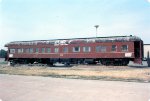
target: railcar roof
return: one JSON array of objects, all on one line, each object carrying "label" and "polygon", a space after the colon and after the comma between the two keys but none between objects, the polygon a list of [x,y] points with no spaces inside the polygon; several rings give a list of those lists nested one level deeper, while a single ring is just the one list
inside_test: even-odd
[{"label": "railcar roof", "polygon": [[44,40],[40,40],[24,41],[14,41],[6,44],[5,47],[8,47],[10,45],[32,45],[40,43],[50,44],[54,44],[65,43],[63,44],[67,43],[66,44],[72,43],[87,42],[85,43],[90,42],[117,42],[132,41],[140,41],[141,39],[139,37],[135,36],[111,36],[107,37],[98,37],[82,38],[76,38],[64,39],[60,39]]}]

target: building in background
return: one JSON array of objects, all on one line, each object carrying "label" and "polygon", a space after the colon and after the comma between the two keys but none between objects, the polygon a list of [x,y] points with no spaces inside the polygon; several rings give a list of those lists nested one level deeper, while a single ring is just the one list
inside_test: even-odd
[{"label": "building in background", "polygon": [[148,51],[150,52],[150,44],[144,44],[144,59],[148,58],[147,57]]}]

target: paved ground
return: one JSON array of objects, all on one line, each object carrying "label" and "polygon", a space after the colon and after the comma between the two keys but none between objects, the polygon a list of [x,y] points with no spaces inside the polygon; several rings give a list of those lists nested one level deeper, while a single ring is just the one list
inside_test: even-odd
[{"label": "paved ground", "polygon": [[150,83],[143,83],[127,82],[109,81],[83,80],[55,78],[46,77],[26,76],[8,75],[4,74],[0,74],[0,100],[5,101],[149,101],[150,97]]}]

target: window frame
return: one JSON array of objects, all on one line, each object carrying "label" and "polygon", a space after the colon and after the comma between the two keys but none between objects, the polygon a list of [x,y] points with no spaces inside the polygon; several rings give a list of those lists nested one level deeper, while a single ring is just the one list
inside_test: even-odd
[{"label": "window frame", "polygon": [[[114,52],[118,51],[117,50],[117,45],[112,45],[111,47],[111,51]],[[113,47],[114,46],[116,47]]]},{"label": "window frame", "polygon": [[[80,46],[74,46],[73,48],[73,52],[81,52],[80,51]],[[78,51],[76,49],[74,48],[78,48]]]},{"label": "window frame", "polygon": [[39,48],[36,48],[35,51],[35,53],[39,53]]},{"label": "window frame", "polygon": [[25,51],[25,53],[30,53],[30,49],[28,48],[26,48]]},{"label": "window frame", "polygon": [[23,48],[18,48],[17,51],[17,53],[20,53],[18,54],[23,53]]},{"label": "window frame", "polygon": [[41,48],[41,53],[45,53],[45,48]]},{"label": "window frame", "polygon": [[54,53],[59,53],[59,48],[57,47],[54,48]]},{"label": "window frame", "polygon": [[9,53],[16,53],[16,49],[12,48],[10,48],[9,51]]},{"label": "window frame", "polygon": [[96,46],[96,52],[107,52],[107,46]]},{"label": "window frame", "polygon": [[84,46],[83,48],[83,52],[91,52],[91,47],[89,46]]},{"label": "window frame", "polygon": [[[128,52],[128,45],[122,45],[121,47],[121,51],[124,52]],[[122,47],[125,46],[126,46],[126,48]]]},{"label": "window frame", "polygon": [[63,53],[68,53],[68,47],[63,47]]},{"label": "window frame", "polygon": [[29,53],[34,53],[34,52],[33,48],[29,48]]},{"label": "window frame", "polygon": [[51,48],[46,48],[47,52],[47,53],[51,53]]}]

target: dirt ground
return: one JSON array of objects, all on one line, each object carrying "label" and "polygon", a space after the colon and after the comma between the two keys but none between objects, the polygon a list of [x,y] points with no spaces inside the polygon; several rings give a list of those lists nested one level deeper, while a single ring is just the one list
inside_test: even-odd
[{"label": "dirt ground", "polygon": [[114,81],[110,81],[90,80],[73,79],[55,78],[48,77],[34,76],[28,76],[16,75],[0,74],[0,99],[3,101],[149,101],[150,97],[150,84],[148,83],[127,82]]},{"label": "dirt ground", "polygon": [[0,74],[9,74],[16,75],[41,76],[49,77],[62,78],[67,78],[80,79],[97,80],[109,80],[122,81],[126,81],[143,82],[150,82],[150,68],[146,66],[142,65],[142,66],[135,65],[125,66],[111,66],[93,65],[74,65],[70,67],[65,67],[60,65],[54,66],[56,67],[38,66],[27,66],[25,65],[12,67],[7,65],[0,65]]}]

